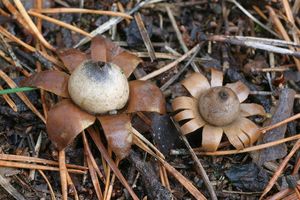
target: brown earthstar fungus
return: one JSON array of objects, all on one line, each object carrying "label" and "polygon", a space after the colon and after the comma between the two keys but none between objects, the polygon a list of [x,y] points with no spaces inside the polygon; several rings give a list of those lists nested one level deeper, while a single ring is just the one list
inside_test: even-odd
[{"label": "brown earthstar fungus", "polygon": [[223,73],[212,68],[211,73],[211,79],[210,84],[205,76],[200,73],[194,73],[184,80],[182,81],[182,85],[186,88],[191,95],[191,97],[183,96],[175,98],[172,104],[173,110],[178,113],[174,117],[175,120],[183,124],[181,126],[181,132],[185,135],[193,132],[203,127],[202,134],[202,148],[207,151],[216,151],[221,141],[224,132],[231,144],[237,149],[242,149],[251,145],[258,139],[259,135],[257,132],[258,126],[246,117],[257,115],[265,116],[266,114],[264,108],[260,105],[253,103],[243,103],[247,98],[249,94],[249,88],[240,81],[222,86],[223,82]]},{"label": "brown earthstar fungus", "polygon": [[127,79],[141,61],[138,57],[121,48],[109,40],[101,36],[95,36],[91,42],[91,54],[86,54],[76,49],[68,49],[60,52],[59,57],[63,62],[66,69],[71,75],[62,71],[52,70],[43,71],[33,75],[23,82],[23,85],[37,87],[53,93],[64,98],[49,110],[46,124],[48,135],[51,140],[59,150],[63,149],[72,142],[77,135],[92,124],[98,119],[104,131],[108,144],[119,158],[124,158],[129,153],[132,142],[131,123],[131,114],[139,111],[165,113],[165,101],[163,95],[157,86],[149,82],[136,80],[128,82]]}]

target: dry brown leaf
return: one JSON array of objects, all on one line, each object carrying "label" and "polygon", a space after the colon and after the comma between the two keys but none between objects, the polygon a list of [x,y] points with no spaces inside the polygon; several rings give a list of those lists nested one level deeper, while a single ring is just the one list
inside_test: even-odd
[{"label": "dry brown leaf", "polygon": [[22,82],[23,87],[24,86],[30,86],[39,88],[53,93],[59,96],[65,97],[69,97],[68,86],[67,88],[68,83],[69,75],[63,72],[54,70],[46,70],[48,71],[44,71],[34,74]]},{"label": "dry brown leaf", "polygon": [[129,77],[134,70],[141,61],[142,60],[135,55],[130,53],[116,44],[109,40],[103,37],[98,35],[98,36],[94,37],[91,42],[91,56],[94,61],[110,62],[115,64],[119,66],[124,72],[127,77]]},{"label": "dry brown leaf", "polygon": [[121,114],[117,115],[112,115],[98,116],[98,118],[102,126],[109,145],[115,154],[121,159],[125,158],[128,154],[131,148],[132,142],[132,135],[131,131],[132,127],[131,126],[130,117],[126,114]]},{"label": "dry brown leaf", "polygon": [[144,81],[137,80],[129,82],[130,92],[129,100],[127,110],[128,113],[132,113],[140,111],[152,112],[156,112],[162,114],[166,112],[165,104],[165,100],[163,95],[159,88],[155,85],[151,83]]},{"label": "dry brown leaf", "polygon": [[48,135],[51,140],[59,150],[64,149],[67,145],[71,143],[77,135],[89,126],[93,124],[96,118],[96,117],[82,110],[74,104],[68,99],[66,99],[61,101],[51,108],[48,114],[47,123],[46,123]]},{"label": "dry brown leaf", "polygon": [[63,62],[65,66],[69,71],[69,72],[73,72],[77,66],[79,66],[83,61],[87,60],[87,58],[86,54],[76,49],[67,49],[63,50],[58,53],[59,57]]}]

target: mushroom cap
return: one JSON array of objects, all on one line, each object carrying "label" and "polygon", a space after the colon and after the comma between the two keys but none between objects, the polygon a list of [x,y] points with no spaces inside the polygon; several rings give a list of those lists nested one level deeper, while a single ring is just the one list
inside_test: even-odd
[{"label": "mushroom cap", "polygon": [[201,115],[205,121],[212,125],[219,126],[224,126],[229,124],[235,120],[239,115],[240,111],[240,103],[238,98],[236,94],[230,88],[224,87],[213,87],[208,90],[202,93],[199,98],[199,106],[198,104],[199,111]]},{"label": "mushroom cap", "polygon": [[111,63],[95,62],[91,60],[87,60],[78,66],[72,73],[69,79],[68,84],[68,89],[70,96],[74,103],[84,110],[90,113],[97,114],[103,114],[115,110],[123,108],[126,104],[128,100],[129,96],[129,87],[127,79],[125,75],[120,68],[116,65]]}]

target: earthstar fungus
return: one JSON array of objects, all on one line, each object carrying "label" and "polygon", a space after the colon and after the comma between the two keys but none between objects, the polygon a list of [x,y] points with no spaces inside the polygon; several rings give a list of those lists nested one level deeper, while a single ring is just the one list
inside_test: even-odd
[{"label": "earthstar fungus", "polygon": [[[62,71],[52,70],[48,70],[37,73],[33,75],[24,81],[22,85],[37,87],[62,97],[64,98],[60,101],[49,110],[46,125],[49,138],[59,150],[63,149],[71,143],[78,134],[91,125],[98,119],[100,122],[109,145],[118,157],[122,159],[129,153],[132,144],[131,121],[131,114],[138,112],[156,112],[161,114],[165,113],[165,101],[163,95],[157,86],[149,82],[136,80],[127,82],[127,79],[141,61],[138,57],[121,48],[109,40],[101,36],[95,36],[91,42],[91,54],[86,54],[76,49],[67,49],[59,53],[59,57],[63,62],[66,69],[71,75]],[[118,114],[110,114],[112,112]]]},{"label": "earthstar fungus", "polygon": [[174,117],[175,120],[183,124],[181,126],[181,132],[185,135],[193,132],[203,127],[202,134],[202,148],[207,151],[216,151],[221,141],[224,132],[231,144],[237,149],[242,149],[251,145],[258,139],[259,135],[257,132],[258,126],[246,117],[256,115],[266,116],[264,108],[260,105],[253,103],[243,103],[247,98],[249,94],[249,88],[240,81],[223,86],[223,73],[212,68],[211,73],[211,79],[210,83],[201,73],[192,73],[189,77],[182,81],[182,85],[186,88],[191,95],[191,97],[183,96],[175,98],[172,104],[173,110],[178,113]]}]

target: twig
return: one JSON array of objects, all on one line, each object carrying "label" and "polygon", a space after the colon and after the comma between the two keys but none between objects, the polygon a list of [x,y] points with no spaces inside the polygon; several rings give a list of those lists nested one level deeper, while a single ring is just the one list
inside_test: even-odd
[{"label": "twig", "polygon": [[255,22],[259,25],[264,29],[271,33],[273,35],[277,37],[278,38],[280,38],[280,36],[265,25],[257,19],[250,13],[239,3],[235,0],[226,0],[229,2],[233,3],[246,15]]},{"label": "twig", "polygon": [[187,68],[194,60],[196,56],[200,50],[200,44],[194,53],[185,65],[184,67],[183,67],[172,77],[162,86],[159,88],[163,91],[164,91],[179,77]]},{"label": "twig", "polygon": [[1,175],[0,176],[0,183],[1,187],[2,187],[13,197],[17,200],[25,200],[24,196],[15,189],[10,183],[8,179],[9,178],[6,178]]},{"label": "twig", "polygon": [[174,61],[159,69],[150,73],[147,75],[139,79],[142,80],[147,80],[157,76],[170,69],[174,67],[182,61],[184,60],[191,55],[199,48],[199,44],[198,44],[189,51]]},{"label": "twig", "polygon": [[149,54],[149,56],[152,62],[155,60],[156,60],[155,53],[154,49],[152,44],[148,33],[146,29],[141,16],[139,12],[137,12],[134,16],[139,30],[145,45],[147,50]]},{"label": "twig", "polygon": [[[208,36],[208,40],[211,41],[226,42],[235,45],[250,47],[255,49],[259,49],[272,52],[279,53],[281,54],[294,56],[300,58],[300,52],[295,51],[292,49],[288,49],[275,46],[274,46],[270,44],[274,43],[277,45],[284,45],[284,43],[276,43],[280,40],[273,41],[261,40],[262,41],[252,39],[248,40],[249,36],[248,38],[236,37],[234,37],[219,35]],[[290,45],[294,44],[295,45],[300,45],[295,43],[294,43],[290,43],[285,45]]]},{"label": "twig", "polygon": [[[166,6],[166,10],[172,25],[176,33],[177,38],[185,54],[186,53],[189,51],[189,50],[186,45],[184,41],[180,31],[176,23],[176,21],[171,10],[169,6]],[[193,68],[193,69],[195,72],[199,72],[199,70],[197,66],[193,61],[191,64]]]},{"label": "twig", "polygon": [[[103,24],[96,29],[91,32],[92,37],[96,36],[97,34],[101,34],[105,32],[115,25],[122,21],[125,18],[121,17],[115,17],[113,18],[112,18],[108,21]],[[133,8],[126,14],[130,15],[137,11],[147,3],[149,2],[149,0],[145,0],[145,1],[140,2]],[[86,37],[79,42],[79,43],[74,46],[74,48],[76,48],[90,41],[90,38]]]},{"label": "twig", "polygon": [[46,9],[30,9],[29,12],[32,11],[40,13],[50,14],[63,13],[82,13],[95,14],[113,16],[118,17],[122,17],[128,19],[132,19],[132,16],[129,15],[125,13],[112,11],[97,10],[78,8],[50,8]]}]

